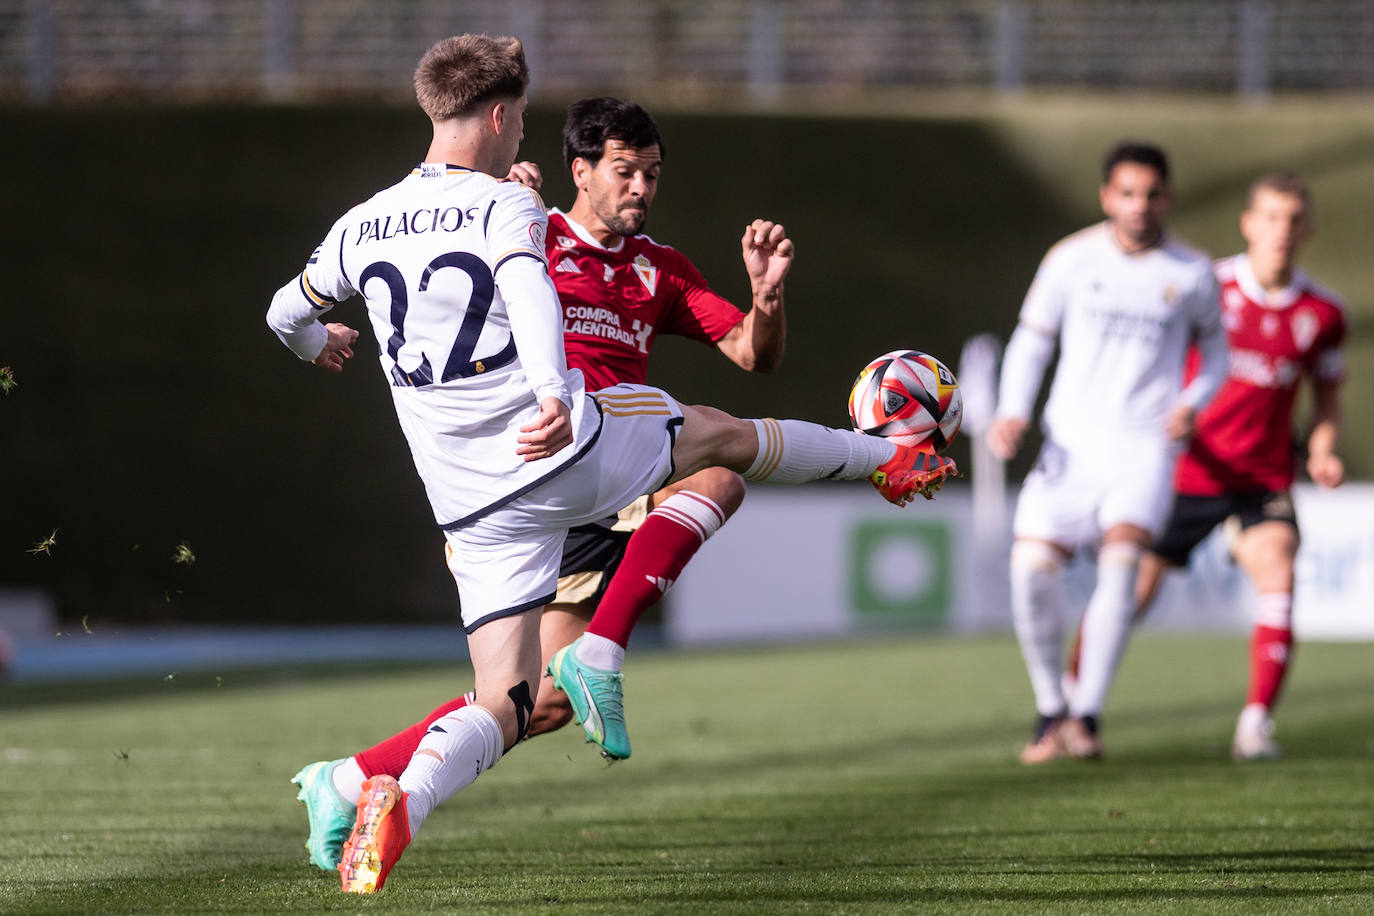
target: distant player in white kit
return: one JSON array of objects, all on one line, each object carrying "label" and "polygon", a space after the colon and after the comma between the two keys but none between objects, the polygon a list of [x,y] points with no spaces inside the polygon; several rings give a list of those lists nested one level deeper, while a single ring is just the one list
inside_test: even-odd
[{"label": "distant player in white kit", "polygon": [[[1226,373],[1226,342],[1220,321],[1218,292],[1209,257],[1166,234],[1162,222],[1171,200],[1167,159],[1161,150],[1149,144],[1121,143],[1106,154],[1099,197],[1106,220],[1063,239],[1047,253],[1028,292],[1004,359],[997,412],[988,432],[989,447],[1005,460],[1015,454],[1022,443],[1044,371],[1058,343],[1059,361],[1043,416],[1045,442],[1017,502],[1010,565],[1012,613],[1039,711],[1032,739],[1020,755],[1024,764],[1038,764],[1062,755],[1089,760],[1102,756],[1098,718],[1130,632],[1136,574],[1142,554],[1167,519],[1175,457],[1192,432],[1195,415],[1219,387]],[[1083,653],[1078,684],[1070,700],[1061,687],[1063,644],[1061,581],[1064,564],[1076,549],[1099,545],[1097,582],[1083,619]],[[1199,373],[1185,388],[1181,382],[1185,355],[1194,342],[1202,355]]]},{"label": "distant player in white kit", "polygon": [[342,371],[359,333],[339,323],[321,324],[318,317],[352,295],[363,295],[397,414],[446,544],[458,590],[474,673],[475,701],[433,722],[400,779],[378,774],[363,785],[355,825],[338,866],[345,892],[376,891],[434,806],[468,786],[526,734],[540,679],[540,611],[553,597],[567,529],[603,518],[640,496],[708,467],[723,466],[753,480],[787,485],[828,478],[871,479],[885,498],[900,505],[939,486],[954,469],[951,461],[879,438],[794,420],[739,420],[713,408],[681,405],[656,387],[619,384],[588,397],[579,371],[566,369],[559,304],[545,261],[546,211],[536,192],[506,181],[522,138],[528,72],[519,40],[467,34],[438,42],[421,60],[415,79],[418,100],[434,126],[427,157],[409,175],[337,220],[301,274],[276,292],[267,322],[296,355],[330,371]]}]

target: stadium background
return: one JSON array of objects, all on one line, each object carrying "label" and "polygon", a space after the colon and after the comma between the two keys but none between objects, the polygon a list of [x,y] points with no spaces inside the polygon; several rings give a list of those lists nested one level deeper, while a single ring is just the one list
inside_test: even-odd
[{"label": "stadium background", "polygon": [[[840,425],[849,381],[866,360],[894,346],[915,346],[953,361],[967,337],[989,330],[1005,336],[1039,257],[1054,240],[1096,217],[1097,157],[1120,136],[1154,138],[1172,153],[1179,196],[1173,227],[1218,255],[1240,246],[1234,222],[1250,177],[1269,166],[1296,168],[1313,182],[1321,231],[1305,258],[1310,271],[1346,295],[1351,321],[1345,455],[1352,478],[1374,472],[1374,435],[1368,431],[1371,311],[1368,213],[1374,212],[1374,64],[1367,53],[1374,4],[1248,2],[748,3],[329,3],[300,1],[117,3],[0,0],[0,165],[7,211],[0,230],[7,270],[0,364],[12,367],[19,386],[2,398],[0,587],[51,594],[66,625],[351,622],[452,620],[452,583],[386,394],[366,353],[340,378],[312,371],[283,350],[261,320],[272,291],[296,272],[336,214],[409,168],[427,141],[427,125],[404,91],[415,59],[436,37],[464,30],[511,31],[528,38],[535,87],[522,155],[544,165],[548,203],[570,203],[557,145],[564,102],[599,91],[639,98],[660,118],[670,152],[649,232],[687,252],[726,297],[747,298],[735,240],[747,219],[763,214],[785,221],[800,250],[788,288],[789,355],[777,375],[748,377],[701,348],[664,340],[650,378],[681,397],[748,414],[798,415]],[[194,551],[194,565],[172,561],[180,544]],[[29,552],[55,529],[50,553]],[[359,325],[356,304],[340,314]]]}]

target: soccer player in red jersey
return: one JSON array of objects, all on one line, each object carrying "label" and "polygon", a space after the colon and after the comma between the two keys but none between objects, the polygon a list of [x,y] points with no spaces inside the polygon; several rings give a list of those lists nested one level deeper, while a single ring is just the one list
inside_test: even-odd
[{"label": "soccer player in red jersey", "polygon": [[1280,754],[1273,736],[1272,712],[1290,662],[1293,643],[1291,619],[1299,530],[1290,491],[1294,476],[1293,414],[1298,387],[1303,375],[1313,380],[1313,424],[1307,439],[1307,473],[1319,487],[1340,486],[1345,467],[1335,451],[1341,424],[1339,388],[1345,374],[1341,346],[1347,328],[1343,306],[1336,295],[1317,284],[1296,266],[1297,252],[1312,233],[1309,189],[1300,177],[1288,172],[1269,172],[1253,181],[1239,224],[1247,252],[1216,262],[1230,356],[1228,377],[1214,401],[1198,415],[1195,437],[1175,468],[1175,504],[1165,532],[1142,561],[1137,582],[1137,622],[1147,612],[1169,567],[1184,567],[1192,550],[1223,520],[1239,528],[1231,550],[1257,591],[1257,606],[1251,642],[1249,689],[1234,735],[1231,753],[1236,760],[1268,759]]}]

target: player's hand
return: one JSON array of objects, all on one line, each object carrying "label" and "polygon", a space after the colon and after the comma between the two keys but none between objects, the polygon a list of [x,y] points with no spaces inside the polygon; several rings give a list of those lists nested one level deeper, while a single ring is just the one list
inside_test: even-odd
[{"label": "player's hand", "polygon": [[328,337],[324,347],[311,363],[332,372],[342,372],[345,360],[353,356],[352,345],[359,336],[359,332],[339,323],[329,323],[325,325]]},{"label": "player's hand", "polygon": [[1196,412],[1194,408],[1188,405],[1180,404],[1173,407],[1166,419],[1164,431],[1170,439],[1179,442],[1183,442],[1191,438],[1195,428]]},{"label": "player's hand", "polygon": [[540,190],[542,186],[542,174],[537,164],[530,161],[523,161],[514,163],[504,181],[518,182],[536,191]]},{"label": "player's hand", "polygon": [[533,424],[521,427],[516,453],[528,461],[550,457],[574,441],[569,406],[557,397],[546,397],[540,400],[540,414]]},{"label": "player's hand", "polygon": [[750,281],[756,296],[773,294],[781,289],[783,281],[790,269],[794,254],[794,245],[791,239],[787,238],[784,226],[768,220],[756,219],[745,230],[741,240],[743,258]]},{"label": "player's hand", "polygon": [[1019,451],[1029,423],[1025,418],[1007,417],[998,417],[991,422],[986,433],[986,442],[994,456],[1003,461],[1010,460]]},{"label": "player's hand", "polygon": [[1330,453],[1320,454],[1314,453],[1309,456],[1307,463],[1307,470],[1314,483],[1324,488],[1334,488],[1340,486],[1344,479],[1344,469],[1342,460],[1334,454]]}]

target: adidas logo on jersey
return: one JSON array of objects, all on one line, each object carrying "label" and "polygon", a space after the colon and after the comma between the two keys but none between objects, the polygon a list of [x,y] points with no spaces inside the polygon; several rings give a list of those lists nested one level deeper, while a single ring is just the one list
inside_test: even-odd
[{"label": "adidas logo on jersey", "polygon": [[582,272],[574,261],[568,259],[564,259],[559,261],[555,270],[556,272],[573,273],[580,273]]}]

